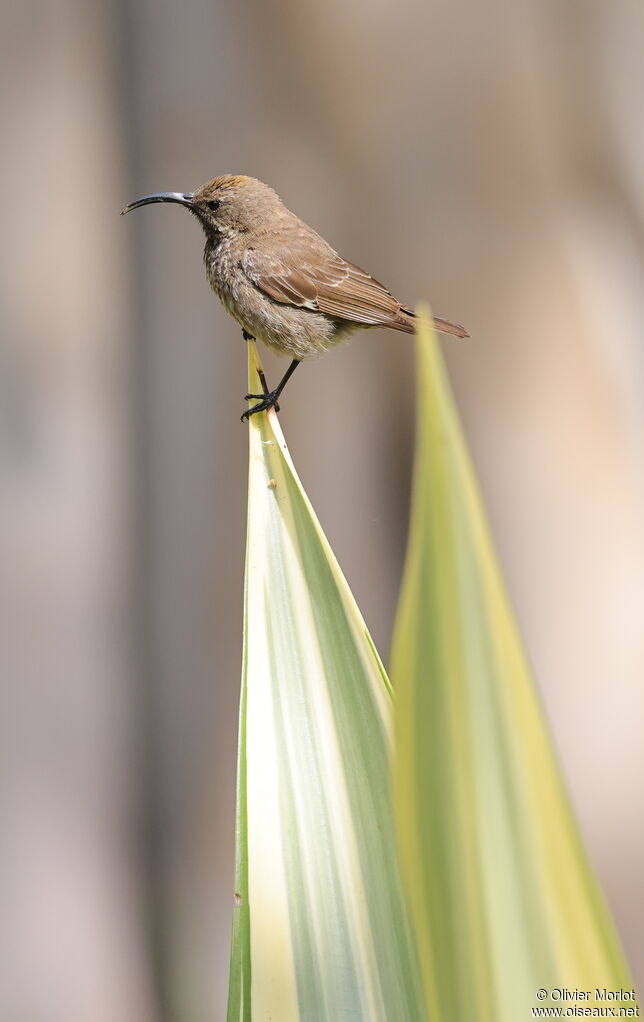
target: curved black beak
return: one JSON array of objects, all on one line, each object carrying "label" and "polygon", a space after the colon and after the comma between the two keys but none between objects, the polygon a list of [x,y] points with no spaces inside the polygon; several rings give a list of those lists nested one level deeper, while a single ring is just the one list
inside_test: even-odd
[{"label": "curved black beak", "polygon": [[121,211],[121,216],[132,210],[147,204],[162,202],[170,202],[179,204],[193,209],[193,193],[161,192],[148,195],[140,198],[129,204]]}]

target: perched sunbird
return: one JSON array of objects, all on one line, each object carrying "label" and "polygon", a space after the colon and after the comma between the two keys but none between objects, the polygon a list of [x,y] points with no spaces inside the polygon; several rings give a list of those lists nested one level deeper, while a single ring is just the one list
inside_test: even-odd
[{"label": "perched sunbird", "polygon": [[[322,237],[290,211],[271,187],[250,176],[220,175],[191,193],[162,192],[144,196],[126,206],[122,214],[149,203],[168,202],[184,205],[199,221],[206,235],[204,262],[209,283],[224,305],[241,326],[245,340],[259,339],[278,353],[292,357],[289,367],[275,390],[246,395],[246,399],[259,401],[242,415],[242,419],[272,407],[279,411],[278,398],[300,361],[317,355],[343,341],[360,328],[385,327],[413,334],[416,315],[367,272],[342,258]],[[470,336],[462,326],[441,318],[433,318],[436,330],[459,337]]]}]

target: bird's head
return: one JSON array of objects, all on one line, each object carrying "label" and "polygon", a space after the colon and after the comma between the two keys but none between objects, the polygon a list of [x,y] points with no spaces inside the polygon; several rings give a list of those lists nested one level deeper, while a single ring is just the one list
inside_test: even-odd
[{"label": "bird's head", "polygon": [[240,235],[252,231],[256,233],[265,229],[274,230],[282,216],[288,214],[275,191],[267,185],[252,177],[233,175],[225,175],[215,178],[191,192],[162,192],[148,195],[134,201],[124,208],[122,214],[144,205],[159,202],[169,202],[183,205],[199,220],[208,238]]}]

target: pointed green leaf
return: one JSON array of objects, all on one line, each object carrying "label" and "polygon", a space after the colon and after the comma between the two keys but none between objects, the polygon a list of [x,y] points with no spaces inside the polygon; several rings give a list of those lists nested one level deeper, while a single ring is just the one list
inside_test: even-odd
[{"label": "pointed green leaf", "polygon": [[631,983],[615,934],[576,830],[496,560],[482,504],[435,337],[425,316],[418,334],[418,421],[410,538],[392,651],[391,675],[396,694],[394,787],[403,875],[408,890],[424,984],[433,1022],[514,1022],[531,1017],[538,988],[630,989]]},{"label": "pointed green leaf", "polygon": [[[250,454],[244,645],[239,751],[236,888],[228,1020],[346,1022],[413,1022],[424,1018],[416,961],[406,917],[397,862],[390,786],[392,710],[389,684],[359,612],[295,472],[275,413],[252,415],[249,426]],[[257,350],[249,343],[249,391],[259,392]]]}]

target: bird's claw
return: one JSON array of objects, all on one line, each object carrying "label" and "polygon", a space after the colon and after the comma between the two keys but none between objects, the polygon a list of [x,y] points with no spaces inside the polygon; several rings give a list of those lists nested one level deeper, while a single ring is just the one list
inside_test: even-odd
[{"label": "bird's claw", "polygon": [[281,410],[278,401],[278,392],[272,391],[273,392],[258,394],[249,394],[245,395],[245,400],[253,400],[258,399],[258,403],[245,411],[240,418],[242,422],[247,419],[252,415],[259,412],[274,408],[277,413]]}]

